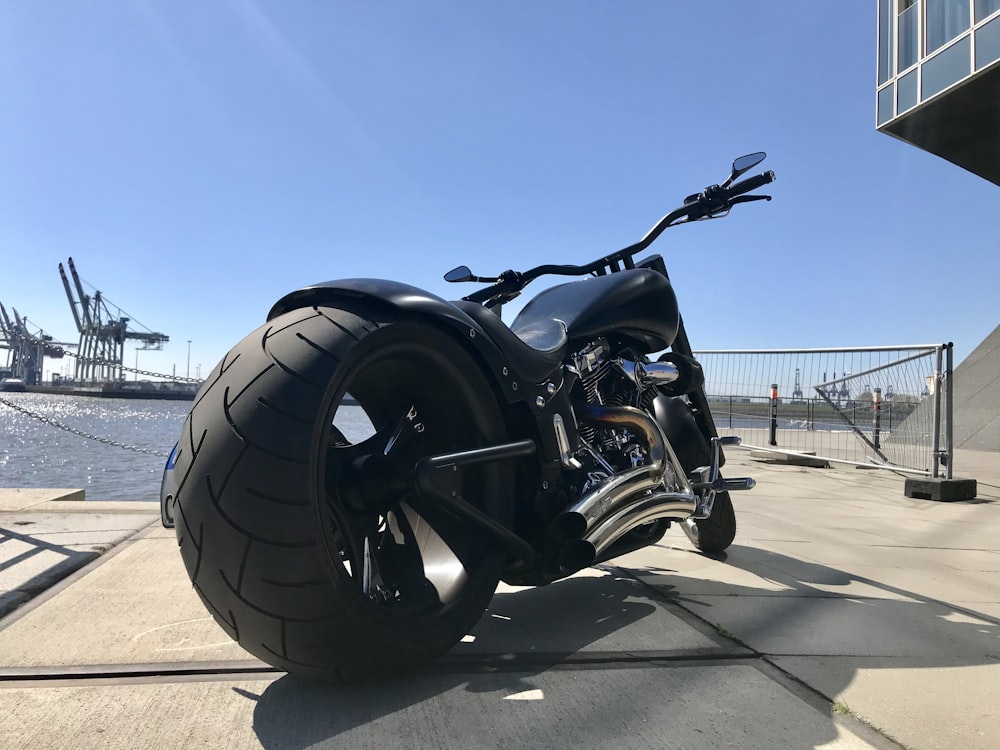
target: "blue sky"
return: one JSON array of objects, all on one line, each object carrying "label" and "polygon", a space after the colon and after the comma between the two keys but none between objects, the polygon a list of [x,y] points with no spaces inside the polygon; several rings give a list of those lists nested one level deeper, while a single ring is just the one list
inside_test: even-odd
[{"label": "blue sky", "polygon": [[871,2],[804,3],[799,0],[756,2],[409,2],[110,0],[76,3],[35,0],[0,3],[0,300],[65,342],[77,337],[56,265],[72,255],[83,279],[146,326],[172,337],[162,352],[139,352],[140,368],[183,374],[191,339],[191,374],[208,371],[227,349],[260,324],[275,299],[300,286],[328,279],[371,276],[400,279],[453,299],[473,289],[442,282],[446,270],[464,262],[483,274],[547,263],[582,263],[631,243],[688,194],[724,178],[733,156],[764,149],[777,176],[772,202],[738,207],[728,218],[670,230],[653,248],[666,257],[695,348],[809,347],[954,342],[960,361],[1000,322],[1000,257],[995,220],[1000,188],[874,129],[876,10]]}]

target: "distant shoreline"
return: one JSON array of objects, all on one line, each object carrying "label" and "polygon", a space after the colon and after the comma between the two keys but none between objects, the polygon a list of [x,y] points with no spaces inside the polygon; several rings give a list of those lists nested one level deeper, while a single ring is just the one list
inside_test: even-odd
[{"label": "distant shoreline", "polygon": [[67,386],[33,385],[26,386],[26,392],[68,396],[107,398],[169,400],[193,401],[197,392],[197,388],[179,388],[175,386],[167,388],[133,387],[117,386],[113,384],[86,386]]}]

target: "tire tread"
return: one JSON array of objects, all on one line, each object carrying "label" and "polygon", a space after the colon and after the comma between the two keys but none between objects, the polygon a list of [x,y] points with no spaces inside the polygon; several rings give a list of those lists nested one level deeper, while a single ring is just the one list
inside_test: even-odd
[{"label": "tire tread", "polygon": [[175,526],[180,553],[195,590],[221,628],[251,653],[277,666],[302,675],[337,681],[353,680],[406,666],[407,654],[421,638],[440,643],[441,635],[429,626],[419,633],[397,634],[393,661],[376,653],[371,631],[376,623],[340,577],[321,533],[319,511],[308,491],[308,457],[302,453],[306,436],[312,439],[314,420],[332,377],[341,369],[355,345],[392,322],[372,320],[347,310],[323,307],[293,310],[265,324],[230,351],[214,369],[197,396],[182,432],[175,474],[178,522]]}]

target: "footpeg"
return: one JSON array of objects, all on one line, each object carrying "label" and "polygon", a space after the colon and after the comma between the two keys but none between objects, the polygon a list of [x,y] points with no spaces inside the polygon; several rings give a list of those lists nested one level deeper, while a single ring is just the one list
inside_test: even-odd
[{"label": "footpeg", "polygon": [[741,478],[722,478],[720,477],[715,484],[714,488],[718,491],[744,491],[753,489],[755,486],[755,480],[749,477]]},{"label": "footpeg", "polygon": [[743,491],[754,489],[755,481],[750,477],[736,478],[723,478],[720,473],[721,447],[726,446],[733,446],[738,445],[742,442],[738,436],[713,437],[711,441],[712,456],[710,465],[697,469],[691,477],[699,479],[691,484],[699,498],[698,508],[692,518],[704,519],[710,516],[713,507],[716,492]]}]

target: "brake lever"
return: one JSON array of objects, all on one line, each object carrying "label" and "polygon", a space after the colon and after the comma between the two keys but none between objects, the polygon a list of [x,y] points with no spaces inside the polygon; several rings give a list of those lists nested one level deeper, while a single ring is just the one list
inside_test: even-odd
[{"label": "brake lever", "polygon": [[764,200],[768,201],[772,200],[772,196],[768,195],[748,195],[744,196],[738,196],[730,199],[730,205],[741,203]]},{"label": "brake lever", "polygon": [[453,279],[445,278],[445,281],[451,283],[495,283],[499,281],[499,277],[489,277],[471,276],[467,278],[459,278]]}]

